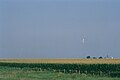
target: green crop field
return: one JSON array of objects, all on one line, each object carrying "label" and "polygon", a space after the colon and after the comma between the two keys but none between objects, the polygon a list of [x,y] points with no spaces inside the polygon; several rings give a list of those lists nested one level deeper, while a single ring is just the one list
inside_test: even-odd
[{"label": "green crop field", "polygon": [[0,80],[120,80],[120,59],[0,59]]},{"label": "green crop field", "polygon": [[120,78],[112,77],[103,77],[105,76],[101,77],[97,76],[92,76],[84,74],[80,74],[74,73],[71,74],[67,73],[69,74],[64,73],[45,71],[36,71],[32,70],[28,71],[29,70],[22,69],[11,67],[0,67],[0,80],[120,80]]}]

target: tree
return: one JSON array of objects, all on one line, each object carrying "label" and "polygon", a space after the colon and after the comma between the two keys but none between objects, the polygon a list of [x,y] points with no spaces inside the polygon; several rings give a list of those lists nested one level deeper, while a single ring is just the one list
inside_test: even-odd
[{"label": "tree", "polygon": [[103,59],[102,55],[101,57],[100,55],[99,59]]},{"label": "tree", "polygon": [[85,58],[89,59],[92,57],[88,56]]}]

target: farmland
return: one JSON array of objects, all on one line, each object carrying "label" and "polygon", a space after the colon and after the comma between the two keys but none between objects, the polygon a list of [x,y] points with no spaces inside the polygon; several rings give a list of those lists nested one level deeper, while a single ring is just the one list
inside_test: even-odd
[{"label": "farmland", "polygon": [[[5,80],[10,80],[11,77],[11,80],[19,80],[18,77],[21,78],[25,78],[21,80],[69,80],[89,80],[120,80],[120,59],[0,59],[0,79]],[[7,74],[9,79],[4,79],[5,74],[6,76]],[[22,74],[23,72],[24,74],[24,75]],[[13,79],[14,78],[16,79]]]},{"label": "farmland", "polygon": [[52,72],[47,71],[39,72],[41,71],[36,71],[30,70],[32,71],[26,71],[18,68],[8,67],[0,67],[0,80],[120,80],[120,78],[116,78],[106,77],[92,76],[88,76],[84,74],[75,74],[77,73],[69,74],[62,73]]},{"label": "farmland", "polygon": [[120,64],[120,59],[0,59],[0,62],[4,62],[15,63],[52,63],[65,64]]}]

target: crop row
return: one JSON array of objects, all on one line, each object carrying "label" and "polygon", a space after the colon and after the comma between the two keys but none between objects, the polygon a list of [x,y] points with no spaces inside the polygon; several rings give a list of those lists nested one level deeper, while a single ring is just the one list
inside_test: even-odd
[{"label": "crop row", "polygon": [[44,63],[10,63],[0,62],[0,66],[2,66],[15,67],[23,69],[26,68],[38,70],[42,69],[43,70],[47,70],[51,71],[54,70],[58,72],[59,71],[61,71],[67,73],[71,73],[76,72],[81,73],[94,74],[92,73],[97,74],[99,74],[97,73],[102,74],[104,74],[102,73],[107,74],[113,76],[113,75],[116,76],[120,77],[119,74],[120,76],[120,64],[58,64]]}]

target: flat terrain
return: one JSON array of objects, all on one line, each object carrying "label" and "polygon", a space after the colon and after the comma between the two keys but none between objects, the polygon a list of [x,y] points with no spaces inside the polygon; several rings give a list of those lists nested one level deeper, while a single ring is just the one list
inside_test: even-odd
[{"label": "flat terrain", "polygon": [[0,59],[0,62],[4,62],[15,63],[61,63],[64,64],[62,63],[67,64],[77,64],[75,63],[80,64],[120,64],[120,59]]},{"label": "flat terrain", "polygon": [[[112,77],[104,75],[102,71],[102,76],[100,75],[91,74],[82,72],[80,74],[76,72],[70,73],[72,72],[67,73],[60,71],[54,71],[55,69],[57,70],[61,69],[62,70],[67,69],[65,70],[69,69],[69,68],[74,70],[75,69],[79,68],[78,65],[77,66],[74,66],[74,64],[78,64],[82,64],[81,68],[82,68],[83,71],[87,69],[88,71],[92,69],[93,71],[97,69],[99,70],[103,69],[107,70],[107,69],[111,71],[113,70],[115,74],[115,75],[119,75],[119,70],[120,59],[0,59],[1,66],[0,67],[0,80],[120,80],[120,77]],[[48,64],[39,64],[42,66],[40,67],[36,67],[37,65],[31,63],[48,63]],[[22,64],[24,63],[30,63],[29,66]],[[49,62],[50,63],[58,63],[56,64],[49,65]],[[32,68],[29,67],[32,66],[34,65],[34,67]],[[21,66],[25,66],[23,68],[19,67]],[[60,64],[62,65],[60,66],[56,66]],[[100,64],[99,66],[95,64]],[[49,67],[49,70],[47,70],[48,68],[46,67]],[[58,69],[55,66],[59,67]],[[65,66],[68,65],[69,63],[69,66]],[[84,65],[88,64],[87,66]],[[10,67],[9,65],[10,65],[12,66]],[[90,68],[91,66],[93,67],[91,68]],[[20,64],[15,64],[18,63]],[[114,64],[116,65],[111,65]],[[111,66],[106,66],[109,65]],[[82,67],[83,66],[86,66],[84,67]],[[9,64],[7,63],[11,63]],[[116,68],[117,66],[117,70]],[[100,66],[102,67],[99,67]],[[104,66],[106,67],[103,67]],[[89,70],[88,68],[89,67]]]},{"label": "flat terrain", "polygon": [[90,76],[83,74],[75,74],[77,73],[68,74],[56,72],[42,71],[43,72],[39,71],[31,71],[33,70],[29,71],[17,68],[11,67],[4,67],[0,66],[0,80],[120,80],[120,78],[105,77],[94,76]]}]

